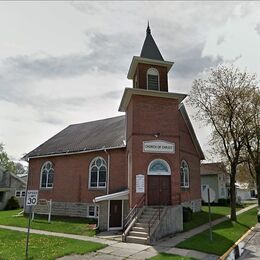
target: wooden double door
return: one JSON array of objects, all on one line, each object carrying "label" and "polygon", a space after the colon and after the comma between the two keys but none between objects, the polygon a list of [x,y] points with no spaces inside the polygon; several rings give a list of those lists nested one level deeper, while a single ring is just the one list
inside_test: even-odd
[{"label": "wooden double door", "polygon": [[171,205],[171,176],[159,175],[148,175],[148,205]]}]

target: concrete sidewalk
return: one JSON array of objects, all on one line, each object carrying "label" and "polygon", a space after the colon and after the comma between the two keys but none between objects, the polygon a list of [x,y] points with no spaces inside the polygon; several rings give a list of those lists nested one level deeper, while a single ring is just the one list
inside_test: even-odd
[{"label": "concrete sidewalk", "polygon": [[[117,240],[114,235],[110,237],[114,239],[109,239],[108,240],[109,236],[95,237],[90,237],[78,235],[61,233],[39,230],[31,229],[31,233],[51,236],[62,237],[70,238],[79,240],[96,242],[108,245],[107,247],[96,252],[91,253],[84,255],[74,255],[66,256],[59,259],[66,260],[79,260],[83,259],[108,260],[118,260],[127,259],[136,260],[147,259],[156,255],[160,252],[162,252],[197,258],[197,259],[212,260],[218,259],[218,256],[192,250],[182,249],[176,248],[175,246],[186,239],[202,232],[209,228],[209,224],[205,224],[201,226],[186,232],[176,234],[172,237],[168,237],[158,241],[153,246],[147,245],[143,245],[131,243],[124,243]],[[0,228],[23,232],[27,232],[26,228],[7,226],[0,225]],[[226,216],[212,222],[212,226],[216,225],[230,218]],[[242,213],[255,207],[257,205],[252,205],[248,207],[237,212],[237,216]]]},{"label": "concrete sidewalk", "polygon": [[[84,236],[80,235],[68,234],[55,232],[47,231],[42,230],[30,229],[30,233],[32,234],[36,234],[52,236],[69,238],[78,240],[89,241],[100,243],[108,245],[112,245],[119,242],[111,240],[101,238]],[[0,228],[5,229],[17,231],[22,232],[27,232],[27,228],[25,228],[10,226],[0,225]]]},{"label": "concrete sidewalk", "polygon": [[260,259],[260,223],[258,223],[249,235],[245,237],[242,242],[244,243],[244,251],[240,257],[238,258],[239,260],[246,259]]}]

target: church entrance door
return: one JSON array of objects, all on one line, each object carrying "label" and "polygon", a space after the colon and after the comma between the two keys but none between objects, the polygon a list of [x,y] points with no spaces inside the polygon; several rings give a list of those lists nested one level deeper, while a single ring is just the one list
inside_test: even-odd
[{"label": "church entrance door", "polygon": [[148,175],[148,205],[170,205],[171,203],[171,176],[167,176],[153,175],[155,176],[150,175],[149,177]]}]

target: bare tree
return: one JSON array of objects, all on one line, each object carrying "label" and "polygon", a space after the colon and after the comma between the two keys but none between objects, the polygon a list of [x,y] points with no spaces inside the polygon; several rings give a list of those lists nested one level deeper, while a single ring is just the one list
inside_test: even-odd
[{"label": "bare tree", "polygon": [[196,107],[199,111],[197,118],[206,124],[213,127],[212,142],[218,150],[219,154],[224,154],[229,165],[230,183],[230,193],[231,219],[235,221],[236,219],[236,198],[235,183],[237,170],[237,166],[241,163],[241,153],[245,143],[244,129],[241,118],[242,114],[247,121],[247,112],[250,102],[252,92],[256,87],[256,80],[255,75],[251,75],[245,72],[240,72],[237,68],[225,66],[218,66],[217,68],[211,69],[205,79],[196,79],[193,83],[189,101],[191,105]]},{"label": "bare tree", "polygon": [[247,116],[242,117],[245,134],[247,158],[248,158],[248,167],[252,176],[255,176],[255,180],[257,188],[258,200],[258,205],[260,208],[260,92],[259,88],[252,91],[250,102],[250,106],[247,112]]}]

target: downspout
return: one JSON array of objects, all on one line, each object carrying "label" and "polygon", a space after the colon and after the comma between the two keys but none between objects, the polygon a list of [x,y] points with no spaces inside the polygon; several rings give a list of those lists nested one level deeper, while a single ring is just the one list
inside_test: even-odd
[{"label": "downspout", "polygon": [[105,149],[104,150],[107,155],[107,194],[109,194],[109,190],[110,178],[110,156],[109,152]]}]

